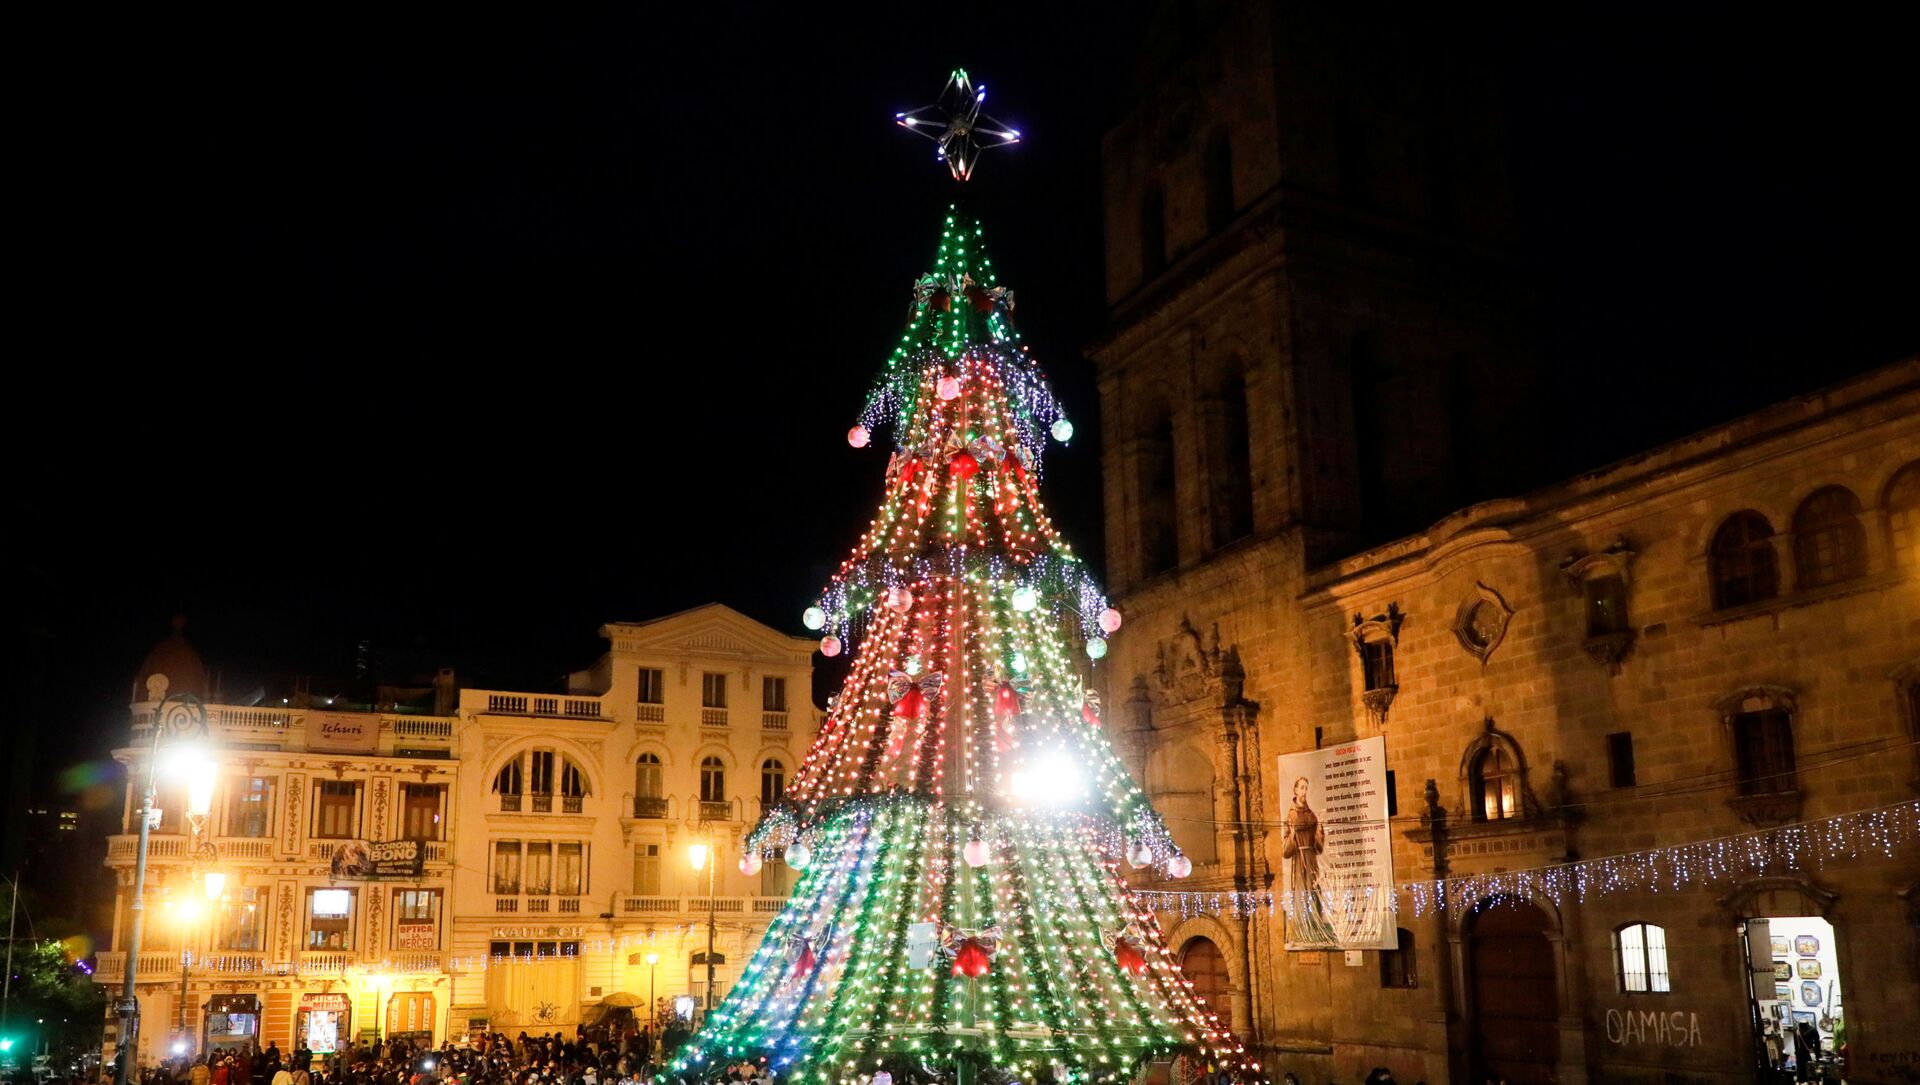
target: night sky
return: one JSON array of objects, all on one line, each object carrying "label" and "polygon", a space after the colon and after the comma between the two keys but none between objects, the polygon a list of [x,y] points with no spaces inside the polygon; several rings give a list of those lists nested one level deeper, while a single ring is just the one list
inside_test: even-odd
[{"label": "night sky", "polygon": [[[1081,349],[1102,326],[1099,135],[1129,101],[1131,60],[1148,5],[1032,4],[886,9],[867,22],[812,6],[645,5],[597,23],[483,22],[475,13],[344,15],[60,12],[14,41],[30,90],[16,99],[14,237],[23,244],[4,548],[16,599],[15,642],[33,644],[37,778],[50,797],[121,733],[133,669],[176,612],[231,692],[270,672],[346,673],[363,638],[389,667],[452,663],[469,685],[544,687],[601,651],[595,627],[719,599],[787,631],[872,513],[885,453],[849,450],[842,436],[901,326],[911,280],[929,264],[950,182],[925,143],[891,127],[891,114],[930,102],[955,63],[992,87],[988,108],[1029,138],[984,160],[975,187],[998,269],[1019,294],[1021,322],[1083,436],[1048,459],[1051,507],[1082,553],[1101,555],[1096,400]],[[1759,23],[1755,8],[1590,5],[1544,14],[1521,8],[1496,31],[1507,61],[1525,252],[1542,292],[1543,356],[1566,417],[1553,458],[1571,472],[1920,350],[1911,73],[1902,29],[1855,21]]]}]

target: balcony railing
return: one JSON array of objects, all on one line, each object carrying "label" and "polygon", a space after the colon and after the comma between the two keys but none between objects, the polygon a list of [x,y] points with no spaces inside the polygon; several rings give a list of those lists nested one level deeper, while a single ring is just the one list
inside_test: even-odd
[{"label": "balcony railing", "polygon": [[678,914],[680,910],[680,899],[676,897],[669,897],[645,895],[624,895],[620,896],[620,911],[624,914]]},{"label": "balcony railing", "polygon": [[549,793],[534,793],[531,797],[531,811],[537,813],[546,813],[551,812],[553,805],[553,795]]},{"label": "balcony railing", "polygon": [[562,796],[562,812],[572,814],[582,813],[583,808],[583,796]]},{"label": "balcony railing", "polygon": [[[149,833],[148,850],[149,861],[179,860],[191,857],[191,839],[185,834]],[[108,862],[134,862],[137,856],[138,834],[114,835],[109,838],[107,856]]]},{"label": "balcony railing", "polygon": [[655,703],[639,703],[636,707],[636,719],[638,723],[653,724],[663,724],[665,720],[664,705]]},{"label": "balcony railing", "polygon": [[[713,911],[717,913],[740,913],[746,910],[746,898],[734,897],[717,897],[712,899]],[[686,900],[686,911],[693,913],[706,913],[709,909],[709,897],[691,897]]]},{"label": "balcony railing", "polygon": [[521,795],[509,793],[500,793],[500,810],[504,812],[519,812],[522,807]]},{"label": "balcony railing", "polygon": [[724,707],[703,707],[701,711],[701,726],[723,728],[729,725],[728,709]]},{"label": "balcony railing", "polygon": [[581,910],[581,898],[576,895],[555,895],[550,890],[530,892],[523,894],[494,894],[493,912],[497,914],[578,914]]},{"label": "balcony railing", "polygon": [[635,797],[633,801],[633,817],[639,819],[658,819],[667,817],[668,801],[665,797]]},{"label": "balcony railing", "polygon": [[273,857],[275,841],[269,837],[222,837],[215,840],[215,852],[220,860],[267,860]]},{"label": "balcony railing", "polygon": [[[643,894],[620,894],[615,911],[622,915],[679,915],[706,914],[709,899],[703,896],[686,898]],[[788,904],[785,897],[723,897],[715,898],[714,913],[719,914],[770,916],[778,913]]]},{"label": "balcony railing", "polygon": [[[217,738],[227,733],[241,742],[262,736],[280,739],[304,731],[308,709],[285,706],[273,707],[205,705],[205,718],[210,732]],[[377,714],[381,731],[408,740],[451,741],[455,718],[383,712]],[[136,740],[150,733],[152,722],[151,707],[133,709],[132,730]],[[578,714],[598,717],[598,705],[595,701],[591,710],[583,710]]]},{"label": "balcony railing", "polygon": [[492,714],[537,716],[563,718],[594,719],[602,718],[602,703],[600,698],[484,691],[472,691],[485,697],[486,711]]},{"label": "balcony railing", "polygon": [[718,802],[702,801],[698,804],[700,821],[726,821],[732,819],[732,805],[728,802]]},{"label": "balcony railing", "polygon": [[352,951],[322,950],[324,951],[306,951],[301,954],[299,969],[303,974],[334,975],[343,974],[358,959],[358,954]]},{"label": "balcony railing", "polygon": [[[172,951],[142,951],[137,960],[137,974],[143,976],[163,975],[177,977],[180,969],[180,954]],[[95,976],[116,979],[123,974],[127,956],[124,951],[102,951],[96,955]]]},{"label": "balcony railing", "polygon": [[788,731],[788,714],[784,711],[763,711],[761,718],[761,726],[763,730],[774,731]]}]

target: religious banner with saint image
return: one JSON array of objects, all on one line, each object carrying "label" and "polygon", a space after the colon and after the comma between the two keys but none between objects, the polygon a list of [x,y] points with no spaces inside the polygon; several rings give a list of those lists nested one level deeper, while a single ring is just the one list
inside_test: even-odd
[{"label": "religious banner with saint image", "polygon": [[1280,834],[1282,881],[1281,904],[1285,912],[1285,948],[1292,951],[1395,949],[1398,944],[1394,920],[1395,900],[1387,806],[1385,740],[1375,737],[1333,747],[1280,756],[1278,765],[1282,808]]}]

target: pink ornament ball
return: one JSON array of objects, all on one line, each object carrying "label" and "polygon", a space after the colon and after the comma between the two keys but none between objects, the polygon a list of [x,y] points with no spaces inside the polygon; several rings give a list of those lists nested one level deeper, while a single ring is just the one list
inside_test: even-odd
[{"label": "pink ornament ball", "polygon": [[938,397],[944,401],[950,401],[959,397],[961,393],[961,383],[960,378],[953,376],[942,376],[937,382],[936,386]]},{"label": "pink ornament ball", "polygon": [[1131,866],[1137,869],[1149,866],[1153,860],[1153,854],[1151,849],[1146,843],[1142,842],[1134,845],[1129,851],[1127,857]]},{"label": "pink ornament ball", "polygon": [[750,877],[756,875],[762,869],[762,859],[758,852],[749,852],[740,859],[739,868],[742,874]]},{"label": "pink ornament ball", "polygon": [[904,614],[912,608],[914,601],[913,593],[906,588],[895,586],[889,588],[885,596],[886,605],[895,612]]},{"label": "pink ornament ball", "polygon": [[1176,879],[1184,879],[1192,874],[1192,861],[1187,857],[1180,854],[1167,863],[1167,871],[1169,876]]},{"label": "pink ornament ball", "polygon": [[1122,624],[1122,616],[1117,609],[1110,607],[1103,610],[1099,615],[1097,620],[1099,628],[1104,632],[1110,635],[1117,631]]},{"label": "pink ornament ball", "polygon": [[984,840],[976,839],[970,841],[963,847],[963,858],[969,867],[978,868],[985,866],[990,862],[991,854],[989,846]]},{"label": "pink ornament ball", "polygon": [[826,657],[834,657],[839,655],[843,646],[840,638],[833,636],[826,636],[820,643],[820,650]]},{"label": "pink ornament ball", "polygon": [[847,432],[847,440],[850,446],[857,449],[864,448],[869,444],[871,437],[870,431],[863,425],[856,425]]}]

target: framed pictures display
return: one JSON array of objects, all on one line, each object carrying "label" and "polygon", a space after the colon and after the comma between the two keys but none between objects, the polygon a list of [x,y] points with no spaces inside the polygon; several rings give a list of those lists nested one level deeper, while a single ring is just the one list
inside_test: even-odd
[{"label": "framed pictures display", "polygon": [[1784,936],[1772,936],[1770,940],[1772,955],[1777,958],[1787,957],[1790,953],[1790,940]]},{"label": "framed pictures display", "polygon": [[1794,968],[1792,962],[1785,960],[1775,960],[1773,964],[1775,981],[1791,981],[1794,977]]},{"label": "framed pictures display", "polygon": [[1775,1000],[1781,1002],[1790,1002],[1792,999],[1792,987],[1790,983],[1776,983],[1774,989]]},{"label": "framed pictures display", "polygon": [[1795,951],[1799,956],[1810,957],[1818,955],[1821,947],[1819,937],[1812,935],[1799,935],[1794,938]]},{"label": "framed pictures display", "polygon": [[1800,1002],[1804,1005],[1810,1007],[1819,1007],[1822,1003],[1822,992],[1820,984],[1814,980],[1802,980],[1799,990]]},{"label": "framed pictures display", "polygon": [[1797,964],[1797,975],[1803,979],[1816,979],[1822,976],[1822,966],[1820,960],[1813,958],[1801,958]]},{"label": "framed pictures display", "polygon": [[1792,1013],[1793,1021],[1796,1025],[1800,1023],[1817,1023],[1817,1016],[1814,1012],[1808,1011],[1799,1011],[1797,1010]]}]

